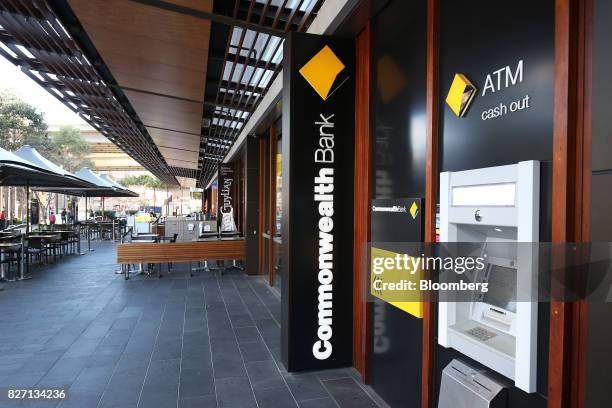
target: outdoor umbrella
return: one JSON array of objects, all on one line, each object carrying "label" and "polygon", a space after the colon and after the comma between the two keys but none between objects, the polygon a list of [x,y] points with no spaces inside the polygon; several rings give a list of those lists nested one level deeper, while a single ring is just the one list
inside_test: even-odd
[{"label": "outdoor umbrella", "polygon": [[115,187],[116,189],[131,193],[131,194],[135,194],[135,193],[113,180],[109,175],[105,174],[102,174],[98,176],[103,179]]},{"label": "outdoor umbrella", "polygon": [[[115,181],[107,174],[100,174],[99,177],[111,184],[115,188],[117,192],[125,192],[126,194],[130,194],[130,196],[137,196],[137,194],[126,188]],[[104,198],[106,197],[102,197],[102,204],[103,214],[104,212],[104,202],[105,204]]]},{"label": "outdoor umbrella", "polygon": [[63,175],[65,177],[70,180],[74,181],[75,185],[72,187],[96,187],[95,184],[80,178],[52,162],[43,156],[34,148],[28,145],[25,145],[15,151],[14,154],[31,163],[48,171]]},{"label": "outdoor umbrella", "polygon": [[74,179],[67,178],[62,174],[57,173],[51,170],[37,165],[19,156],[4,149],[0,148],[0,185],[8,186],[57,187],[70,188],[90,186],[88,183]]},{"label": "outdoor umbrella", "polygon": [[[112,183],[94,172],[90,169],[85,167],[74,173],[77,178],[84,180],[94,185],[93,187],[71,188],[42,188],[37,190],[48,192],[51,192],[77,196],[81,196],[85,198],[85,212],[87,215],[88,207],[88,197],[136,197],[139,195],[127,189],[121,189],[118,187],[123,187],[116,183]],[[87,232],[88,240],[88,250],[92,252],[90,241],[89,232]],[[89,228],[86,223],[86,228]]]},{"label": "outdoor umbrella", "polygon": [[56,173],[61,174],[68,179],[74,181],[76,186],[89,188],[96,187],[96,185],[75,176],[75,175],[52,162],[43,156],[34,148],[28,145],[25,145],[15,151],[14,154],[30,162],[43,169]]},{"label": "outdoor umbrella", "polygon": [[[81,181],[70,179],[63,175],[37,165],[19,156],[4,149],[0,148],[0,185],[5,186],[26,186],[26,232],[29,232],[29,191],[31,186],[42,187],[56,187],[69,188],[80,187],[85,184]],[[21,267],[21,279],[24,279],[23,270],[23,263]],[[22,252],[22,263],[24,259],[24,255]],[[22,251],[24,247],[22,237]]]}]

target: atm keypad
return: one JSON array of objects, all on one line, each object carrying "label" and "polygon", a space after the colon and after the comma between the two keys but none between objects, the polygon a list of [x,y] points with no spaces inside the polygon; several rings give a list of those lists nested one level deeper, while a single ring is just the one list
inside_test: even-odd
[{"label": "atm keypad", "polygon": [[466,331],[466,335],[467,334],[481,341],[487,341],[491,339],[492,338],[497,336],[498,335],[494,333],[481,327],[477,326],[470,329]]}]

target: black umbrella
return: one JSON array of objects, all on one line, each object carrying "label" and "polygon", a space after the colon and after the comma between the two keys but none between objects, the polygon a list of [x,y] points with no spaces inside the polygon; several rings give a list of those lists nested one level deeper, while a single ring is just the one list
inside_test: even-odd
[{"label": "black umbrella", "polygon": [[34,148],[28,145],[25,145],[15,151],[14,154],[44,170],[62,175],[73,182],[73,187],[83,187],[88,188],[97,186],[95,184],[78,177],[47,159],[43,156]]},{"label": "black umbrella", "polygon": [[0,148],[0,185],[7,186],[55,187],[61,187],[70,188],[92,186],[82,180],[71,179],[55,172],[37,165],[19,156],[4,149]]},{"label": "black umbrella", "polygon": [[[85,212],[87,215],[88,207],[88,197],[138,197],[138,194],[126,189],[118,184],[105,179],[98,175],[88,168],[83,168],[73,175],[90,183],[95,187],[83,188],[40,188],[36,190],[42,191],[77,196],[85,197]],[[87,231],[88,241],[88,250],[92,251],[90,243],[89,231]],[[86,228],[89,228],[86,223]]]},{"label": "black umbrella", "polygon": [[[29,232],[30,225],[29,224],[29,193],[30,187],[61,187],[70,188],[84,186],[83,181],[74,180],[37,165],[4,149],[0,148],[0,185],[5,186],[26,186],[26,233]],[[23,274],[24,268],[22,263],[21,271],[21,279],[25,278]],[[22,251],[24,247],[23,238],[22,234]],[[22,253],[22,262],[23,264],[24,254]]]}]

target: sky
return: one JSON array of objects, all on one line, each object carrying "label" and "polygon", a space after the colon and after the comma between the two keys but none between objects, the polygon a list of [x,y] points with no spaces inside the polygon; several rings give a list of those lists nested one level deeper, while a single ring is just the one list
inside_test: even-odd
[{"label": "sky", "polygon": [[91,129],[91,127],[82,119],[65,106],[22,72],[19,67],[15,66],[4,58],[0,56],[0,90],[9,89],[18,96],[35,107],[44,114],[46,121],[50,128],[56,128],[62,125],[75,125],[82,129]]}]

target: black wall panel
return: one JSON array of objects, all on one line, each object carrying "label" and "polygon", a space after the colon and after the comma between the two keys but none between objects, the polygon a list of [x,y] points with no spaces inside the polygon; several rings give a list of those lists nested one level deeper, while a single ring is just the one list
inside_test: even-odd
[{"label": "black wall panel", "polygon": [[[354,106],[354,41],[342,38],[292,32],[284,42],[282,141],[282,204],[283,208],[281,257],[285,270],[282,281],[281,322],[281,360],[289,372],[294,371],[346,367],[352,364],[353,280],[353,243],[351,238],[353,230]],[[320,57],[326,52],[331,53],[341,67],[338,72],[329,72]],[[331,89],[314,89],[307,78],[325,78],[332,78]],[[324,202],[328,204],[327,209],[319,205]]]},{"label": "black wall panel", "polygon": [[[441,0],[440,21],[441,32],[440,49],[441,148],[441,171],[452,171],[514,163],[524,160],[550,161],[552,157],[552,139],[554,79],[554,0],[533,1],[527,0],[513,1],[511,6],[501,8],[499,3],[483,0],[463,1]],[[478,93],[465,117],[457,118],[444,102],[455,73],[464,73],[478,89]],[[524,80],[522,84],[482,96],[486,75],[508,65],[514,70],[519,59],[524,61]],[[502,103],[508,104],[530,94],[532,108],[508,114],[499,118],[483,121],[480,116],[484,110]]]},{"label": "black wall panel", "polygon": [[[591,241],[596,242],[612,242],[612,211],[610,210],[612,201],[612,115],[610,115],[610,95],[612,95],[612,82],[609,78],[612,68],[612,5],[609,0],[593,0],[593,55],[592,76],[593,84],[592,107],[592,167],[593,171],[591,193]],[[590,303],[589,309],[587,352],[586,408],[597,408],[610,405],[610,377],[602,374],[608,372],[612,366],[612,325],[608,322],[612,321],[612,304]],[[608,270],[608,276],[612,275],[612,270]]]},{"label": "black wall panel", "polygon": [[[484,0],[465,1],[441,0],[440,14],[440,55],[441,171],[456,171],[515,163],[524,160],[538,160],[542,162],[541,174],[540,241],[550,241],[551,215],[552,148],[554,77],[554,0],[537,1],[519,0],[513,2],[511,7],[500,7],[497,3]],[[538,337],[538,393],[528,394],[516,388],[510,389],[508,408],[533,408],[546,406],[548,347],[549,303],[542,303],[539,308]],[[479,90],[465,117],[458,118],[444,102],[456,72],[464,74]],[[489,91],[483,96],[487,75],[491,73],[493,82],[497,85],[495,70],[509,66],[514,74],[520,60],[523,60],[523,81],[514,86],[505,87],[505,76],[501,76],[501,87],[494,92]],[[482,112],[504,103],[508,108],[512,102],[522,100],[528,94],[530,98],[530,108],[487,120],[482,120]],[[435,376],[438,389],[442,370],[453,358],[460,358],[477,366],[478,364],[454,350],[438,346],[437,372]]]},{"label": "black wall panel", "polygon": [[[373,40],[373,73],[374,169],[374,199],[409,197],[423,197],[425,181],[425,140],[426,26],[426,0],[413,1],[393,0],[372,20]],[[420,407],[422,343],[422,321],[382,301],[375,300],[373,307],[373,334],[370,358],[370,384],[381,397],[393,407]],[[412,238],[407,236],[402,239],[408,243]]]}]

